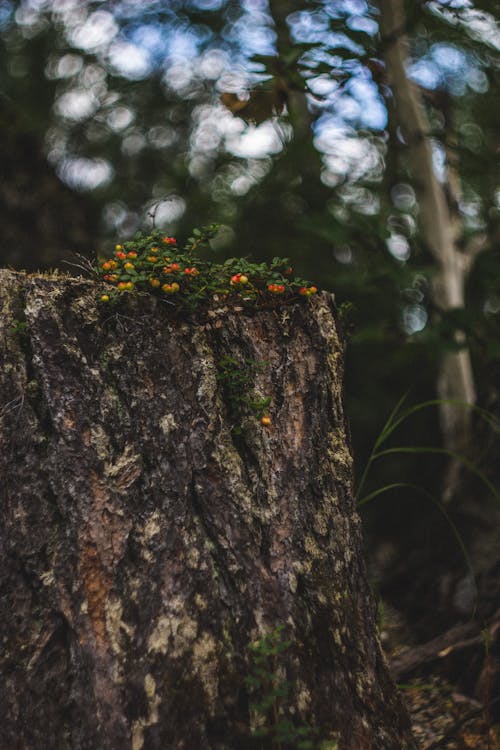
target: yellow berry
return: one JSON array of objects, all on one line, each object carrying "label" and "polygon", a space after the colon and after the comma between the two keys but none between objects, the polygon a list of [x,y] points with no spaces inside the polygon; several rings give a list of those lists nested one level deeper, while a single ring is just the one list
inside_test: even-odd
[{"label": "yellow berry", "polygon": [[162,291],[167,294],[174,294],[178,292],[180,288],[178,284],[175,282],[171,284],[164,284],[162,287]]},{"label": "yellow berry", "polygon": [[105,294],[101,296],[101,301],[104,302],[109,302],[110,300],[110,296]]}]

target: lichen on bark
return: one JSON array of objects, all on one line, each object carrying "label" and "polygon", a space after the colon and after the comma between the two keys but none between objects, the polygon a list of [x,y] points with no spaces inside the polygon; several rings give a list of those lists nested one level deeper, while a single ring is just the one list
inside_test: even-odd
[{"label": "lichen on bark", "polygon": [[[362,558],[360,524],[352,495],[351,462],[342,405],[343,344],[339,337],[332,297],[326,294],[282,308],[184,317],[154,296],[125,295],[112,307],[101,305],[94,281],[64,277],[27,276],[3,270],[0,274],[1,419],[0,440],[2,481],[1,614],[4,719],[0,731],[0,748],[170,748],[236,750],[257,747],[250,734],[250,713],[246,684],[249,643],[282,623],[292,646],[282,656],[294,721],[315,726],[321,739],[340,735],[340,750],[413,748],[406,714],[383,661],[376,636],[374,611]],[[252,373],[254,391],[270,396],[271,427],[265,428],[250,414],[245,417],[241,434],[237,434],[217,376],[217,364],[223,356],[269,363]],[[12,324],[21,318],[27,325],[21,336]]]}]

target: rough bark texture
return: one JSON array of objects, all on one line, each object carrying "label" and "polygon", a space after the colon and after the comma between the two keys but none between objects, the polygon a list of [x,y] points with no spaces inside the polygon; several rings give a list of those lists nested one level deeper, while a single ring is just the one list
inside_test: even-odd
[{"label": "rough bark texture", "polygon": [[[342,408],[343,352],[330,296],[255,314],[218,311],[191,319],[151,296],[127,295],[112,307],[98,303],[98,284],[83,279],[32,277],[0,271],[1,428],[0,441],[2,535],[0,549],[2,654],[0,748],[31,750],[177,748],[188,750],[266,748],[250,735],[251,712],[244,678],[249,668],[249,643],[281,624],[292,644],[279,658],[279,670],[290,686],[285,709],[297,724],[312,723],[323,740],[339,736],[342,750],[413,748],[406,716],[378,646],[373,606],[362,561],[360,527],[351,492],[351,463]],[[268,362],[247,388],[271,397],[272,427],[265,430],[251,414],[243,418],[241,435],[233,428],[240,418],[225,404],[223,383],[217,379],[217,362],[224,356]]]}]

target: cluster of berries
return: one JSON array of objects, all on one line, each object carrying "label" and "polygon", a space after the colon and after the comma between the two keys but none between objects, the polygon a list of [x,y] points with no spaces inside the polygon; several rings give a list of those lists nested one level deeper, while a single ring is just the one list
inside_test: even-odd
[{"label": "cluster of berries", "polygon": [[317,288],[302,279],[292,278],[293,270],[286,259],[276,258],[270,263],[255,264],[243,259],[231,259],[220,265],[199,258],[194,265],[193,251],[211,238],[214,230],[211,226],[204,234],[196,229],[183,250],[178,248],[176,239],[156,231],[149,235],[138,235],[131,241],[116,245],[113,256],[100,264],[97,271],[103,280],[115,288],[101,296],[101,302],[108,302],[119,293],[142,289],[154,290],[170,297],[177,296],[183,303],[196,304],[204,300],[217,299],[240,301],[249,304],[269,301],[273,295],[289,300],[298,295],[308,297],[317,292]]},{"label": "cluster of berries", "polygon": [[298,289],[298,293],[302,296],[310,297],[312,294],[316,294],[318,290],[315,286],[312,286],[308,287],[301,287]]},{"label": "cluster of berries", "polygon": [[268,284],[267,289],[270,293],[277,294],[283,294],[285,291],[285,286],[282,284]]},{"label": "cluster of berries", "polygon": [[[199,270],[191,264],[191,259],[181,258],[178,251],[176,239],[169,236],[160,236],[156,233],[147,238],[140,238],[139,241],[116,245],[114,254],[112,258],[101,263],[99,271],[102,275],[103,280],[114,285],[119,292],[132,291],[138,286],[147,285],[151,288],[160,290],[167,295],[175,295],[181,291],[182,279],[189,280],[199,275]],[[106,302],[110,300],[110,294],[101,295],[101,301]],[[188,264],[181,260],[189,260]]]}]

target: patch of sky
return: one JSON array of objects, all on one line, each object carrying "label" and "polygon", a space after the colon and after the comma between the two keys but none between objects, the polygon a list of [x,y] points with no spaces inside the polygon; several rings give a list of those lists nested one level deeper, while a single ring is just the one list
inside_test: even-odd
[{"label": "patch of sky", "polygon": [[108,54],[108,59],[110,64],[115,71],[122,76],[131,80],[139,80],[147,78],[153,70],[153,61],[149,53],[146,49],[137,46],[124,41],[117,41],[111,45]]},{"label": "patch of sky", "polygon": [[361,31],[366,33],[371,36],[374,36],[378,31],[379,26],[377,22],[373,19],[367,16],[362,16],[356,15],[348,18],[346,22],[347,26],[354,31]]},{"label": "patch of sky", "polygon": [[421,59],[409,66],[408,74],[411,79],[424,88],[429,89],[435,89],[442,83],[442,74],[438,67],[432,61]]},{"label": "patch of sky", "polygon": [[169,60],[179,60],[177,59],[192,60],[199,55],[200,44],[207,39],[199,27],[191,26],[176,26],[168,30],[168,34],[166,42],[167,46],[167,53]]},{"label": "patch of sky", "polygon": [[112,179],[113,174],[113,170],[109,162],[103,159],[93,159],[82,157],[68,157],[62,159],[57,166],[57,173],[60,179],[72,188],[79,190],[92,190],[105,185]]},{"label": "patch of sky", "polygon": [[316,12],[297,11],[289,15],[287,19],[296,41],[303,42],[318,41],[318,34],[327,32],[329,27],[328,18],[324,13]]},{"label": "patch of sky", "polygon": [[54,107],[56,113],[69,120],[77,121],[83,120],[93,115],[96,111],[99,105],[99,101],[92,92],[81,88],[77,88],[69,91],[61,95],[56,101]]},{"label": "patch of sky", "polygon": [[183,0],[168,0],[167,4],[164,0],[150,0],[146,3],[138,2],[138,0],[120,0],[119,3],[114,4],[113,11],[116,18],[121,19],[135,19],[140,18],[144,20],[147,17],[154,17],[161,13],[163,19],[170,21],[175,19],[179,11],[182,11],[184,4]]},{"label": "patch of sky", "polygon": [[421,331],[425,328],[428,320],[428,314],[424,306],[419,304],[414,304],[412,305],[405,306],[402,312],[402,325],[403,329],[407,335],[412,335]]},{"label": "patch of sky", "polygon": [[224,37],[229,41],[237,44],[239,49],[243,51],[245,58],[253,54],[266,55],[271,55],[275,54],[275,48],[276,34],[273,29],[264,25],[262,17],[253,17],[248,14],[246,14],[230,25],[225,32]]},{"label": "patch of sky", "polygon": [[204,11],[215,11],[220,10],[226,1],[227,0],[196,0],[189,3],[189,5],[192,9],[196,9]]},{"label": "patch of sky", "polygon": [[123,30],[123,34],[126,40],[138,47],[147,51],[155,63],[159,63],[167,53],[168,49],[168,43],[165,25],[159,23],[149,24],[129,24]]},{"label": "patch of sky", "polygon": [[0,3],[0,30],[5,30],[13,20],[13,4],[7,0],[2,0]]},{"label": "patch of sky", "polygon": [[347,15],[349,16],[354,15],[362,15],[366,13],[368,9],[367,4],[364,0],[333,0],[325,4],[325,9],[329,16],[333,18],[341,18]]},{"label": "patch of sky", "polygon": [[76,47],[82,49],[88,52],[96,52],[108,46],[118,33],[119,29],[117,24],[112,14],[104,10],[98,10],[93,13],[81,24],[77,24],[72,28],[67,30],[68,40]]},{"label": "patch of sky", "polygon": [[420,85],[428,89],[434,89],[444,85],[455,95],[465,94],[467,82],[467,74],[473,63],[471,56],[453,45],[442,43],[438,43],[431,46],[427,54],[409,67],[409,76]]},{"label": "patch of sky", "polygon": [[241,134],[235,137],[231,136],[226,137],[226,147],[229,152],[241,158],[264,159],[270,155],[280,153],[283,149],[283,142],[278,131],[271,121],[267,121],[258,126],[250,126]]},{"label": "patch of sky", "polygon": [[356,99],[360,107],[360,111],[358,117],[358,121],[362,126],[379,130],[383,129],[387,124],[387,110],[380,96],[377,86],[370,80],[359,77],[354,79],[350,82],[349,89],[350,94]]}]

